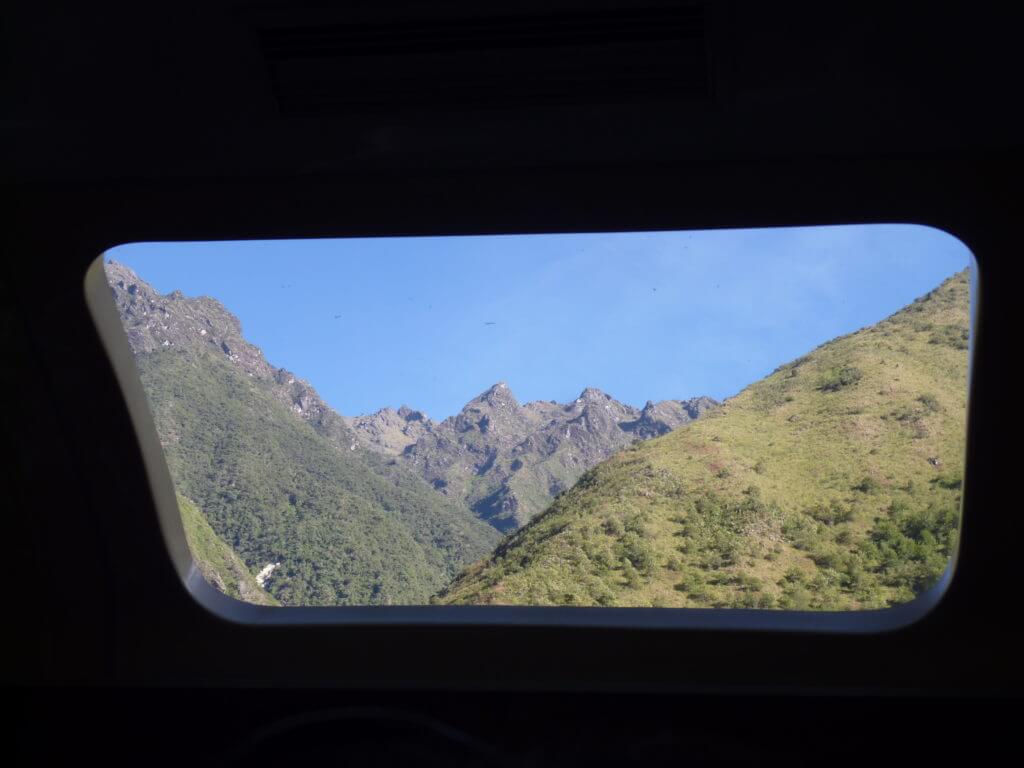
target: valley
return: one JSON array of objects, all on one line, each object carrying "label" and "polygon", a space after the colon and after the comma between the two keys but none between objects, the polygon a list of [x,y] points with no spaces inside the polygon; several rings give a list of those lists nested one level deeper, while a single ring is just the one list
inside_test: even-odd
[{"label": "valley", "polygon": [[834,611],[878,608],[909,601],[939,578],[956,546],[965,430],[969,290],[965,271],[887,319],[819,346],[720,404],[709,397],[649,402],[639,409],[589,386],[570,402],[519,402],[508,383],[500,380],[439,422],[408,404],[353,417],[336,413],[306,380],[265,360],[262,351],[243,337],[241,322],[213,298],[159,293],[121,263],[105,267],[178,495],[190,547],[202,573],[219,591],[249,602],[286,605],[482,604],[780,608]]}]

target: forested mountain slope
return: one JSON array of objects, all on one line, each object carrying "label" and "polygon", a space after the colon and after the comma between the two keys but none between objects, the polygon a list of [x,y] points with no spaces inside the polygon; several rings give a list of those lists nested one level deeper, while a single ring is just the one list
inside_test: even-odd
[{"label": "forested mountain slope", "polygon": [[177,498],[187,542],[195,563],[206,581],[227,595],[246,602],[264,605],[279,605],[278,601],[268,595],[238,555],[215,533],[201,510],[190,500],[179,494]]},{"label": "forested mountain slope", "polygon": [[216,535],[237,552],[253,575],[279,561],[266,583],[266,590],[281,603],[311,605],[421,603],[443,586],[460,567],[491,550],[499,535],[460,504],[444,498],[396,460],[356,448],[355,440],[341,417],[325,405],[313,389],[288,372],[268,365],[257,348],[243,340],[239,321],[212,298],[189,299],[177,292],[162,297],[124,266],[109,263],[107,271],[176,488],[201,509]]}]

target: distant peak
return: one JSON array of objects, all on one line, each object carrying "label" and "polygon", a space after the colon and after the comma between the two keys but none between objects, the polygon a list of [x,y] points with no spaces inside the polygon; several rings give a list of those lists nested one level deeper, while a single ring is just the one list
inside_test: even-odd
[{"label": "distant peak", "polygon": [[518,402],[508,385],[505,381],[499,381],[483,392],[471,401],[471,403],[480,404],[487,404],[492,406],[503,405],[510,405],[517,406]]},{"label": "distant peak", "polygon": [[397,415],[406,421],[429,421],[428,417],[421,411],[412,409],[406,405],[402,404],[397,411]]},{"label": "distant peak", "polygon": [[506,381],[499,381],[490,387],[481,394],[480,397],[486,397],[494,395],[499,395],[510,396],[512,393]]},{"label": "distant peak", "polygon": [[109,260],[104,265],[104,270],[108,280],[111,284],[115,284],[119,280],[134,283],[144,283],[134,270],[114,260]]},{"label": "distant peak", "polygon": [[591,387],[586,387],[580,394],[576,400],[589,401],[610,400],[611,396],[597,388]]},{"label": "distant peak", "polygon": [[134,275],[135,273],[132,269],[121,263],[113,259],[108,259],[104,265],[104,269],[108,271],[120,271],[130,273]]}]

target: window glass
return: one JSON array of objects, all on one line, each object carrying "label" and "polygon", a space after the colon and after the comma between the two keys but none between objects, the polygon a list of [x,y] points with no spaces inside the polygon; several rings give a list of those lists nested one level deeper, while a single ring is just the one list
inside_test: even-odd
[{"label": "window glass", "polygon": [[210,585],[245,602],[284,606],[420,605],[431,604],[694,607],[857,611],[909,602],[939,580],[956,548],[964,457],[972,256],[962,243],[939,230],[906,224],[753,230],[198,243],[147,243],[122,246],[104,254],[104,267],[172,477],[192,557]]}]

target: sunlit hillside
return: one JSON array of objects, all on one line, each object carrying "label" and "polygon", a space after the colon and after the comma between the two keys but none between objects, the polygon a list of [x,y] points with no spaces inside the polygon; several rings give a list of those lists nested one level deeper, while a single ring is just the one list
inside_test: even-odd
[{"label": "sunlit hillside", "polygon": [[956,543],[965,440],[969,290],[965,271],[880,323],[823,345],[742,391],[712,414],[659,438],[633,446],[590,471],[531,523],[507,538],[493,555],[472,565],[437,598],[440,602],[490,604],[773,607],[823,609],[870,609],[908,601],[939,578]]}]

